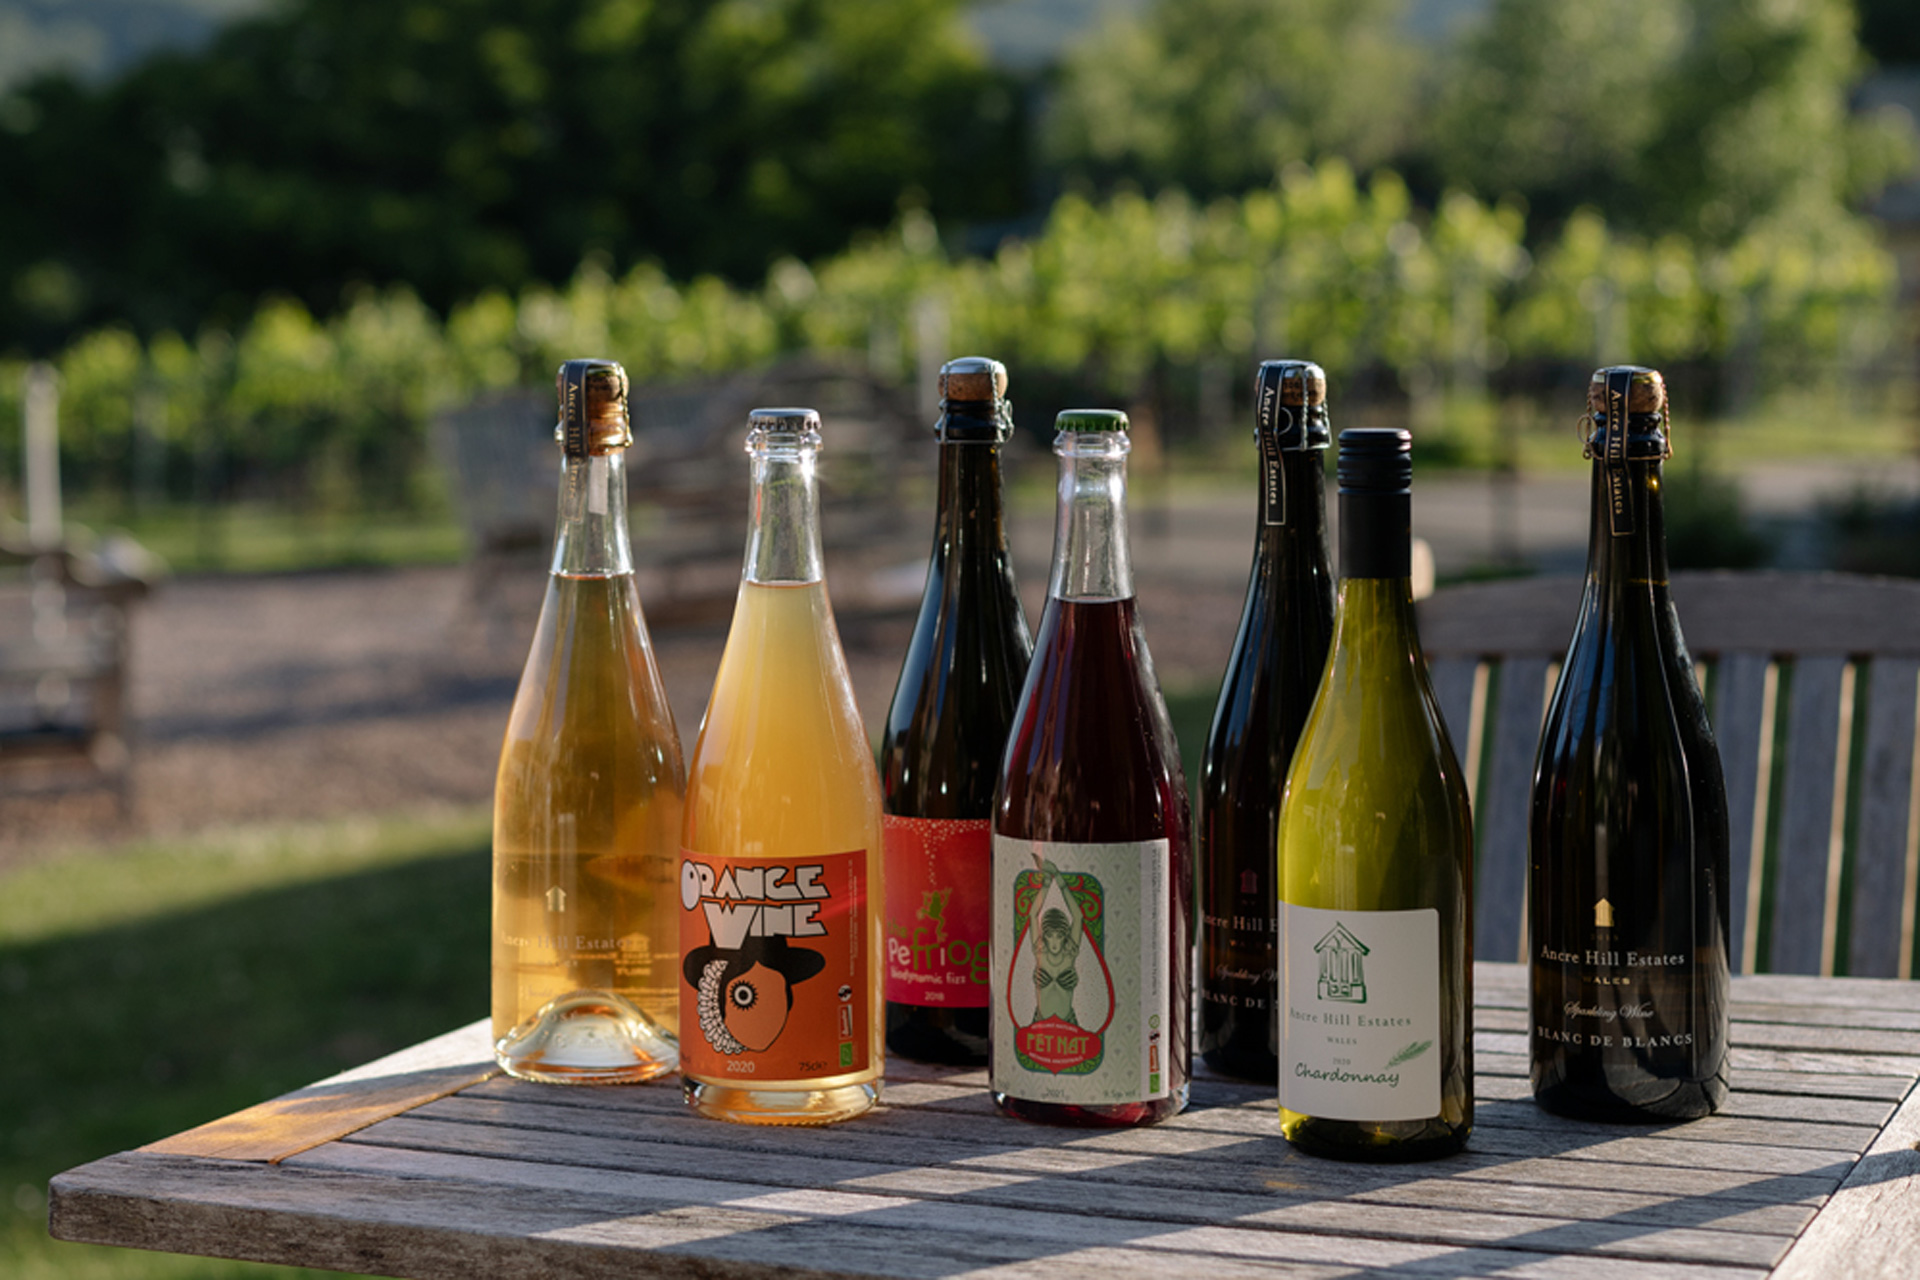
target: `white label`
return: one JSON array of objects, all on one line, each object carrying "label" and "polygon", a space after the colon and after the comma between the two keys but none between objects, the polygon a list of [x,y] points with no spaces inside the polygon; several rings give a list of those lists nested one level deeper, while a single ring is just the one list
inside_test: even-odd
[{"label": "white label", "polygon": [[1279,1098],[1284,1109],[1319,1118],[1368,1122],[1419,1120],[1439,1115],[1441,1105],[1439,966],[1439,915],[1434,908],[1404,911],[1337,911],[1282,904],[1282,999]]},{"label": "white label", "polygon": [[605,456],[595,455],[588,459],[587,503],[589,512],[595,515],[606,515],[608,510],[608,465]]},{"label": "white label", "polygon": [[1076,1105],[1120,1105],[1167,1097],[1170,1092],[1171,1021],[1168,973],[1171,919],[1169,842],[1165,839],[1125,843],[1051,843],[994,835],[990,951],[992,1083],[996,1090],[1025,1100]]}]

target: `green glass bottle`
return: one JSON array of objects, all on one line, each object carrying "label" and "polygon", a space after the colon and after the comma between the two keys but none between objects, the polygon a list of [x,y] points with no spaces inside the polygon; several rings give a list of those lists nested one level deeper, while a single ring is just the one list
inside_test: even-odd
[{"label": "green glass bottle", "polygon": [[1330,658],[1285,786],[1277,840],[1281,935],[1279,1091],[1282,1134],[1305,1152],[1345,1159],[1379,1161],[1426,1159],[1457,1152],[1467,1140],[1473,1117],[1471,1030],[1471,896],[1473,834],[1465,783],[1430,685],[1417,634],[1410,579],[1411,436],[1403,430],[1347,430],[1339,438],[1340,585]]},{"label": "green glass bottle", "polygon": [[1668,587],[1660,479],[1670,440],[1665,381],[1652,369],[1617,367],[1598,370],[1590,385],[1593,514],[1586,586],[1581,609],[1543,729],[1533,791],[1529,843],[1530,1052],[1532,1087],[1541,1106],[1592,1120],[1694,1119],[1716,1110],[1728,1094],[1729,971],[1728,824],[1722,768]]}]

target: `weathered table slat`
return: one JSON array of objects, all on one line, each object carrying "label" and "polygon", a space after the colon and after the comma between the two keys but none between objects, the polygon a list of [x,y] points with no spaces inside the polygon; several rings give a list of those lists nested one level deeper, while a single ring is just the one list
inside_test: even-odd
[{"label": "weathered table slat", "polygon": [[419,1277],[864,1275],[896,1277],[1148,1277],[1519,1276],[1597,1280],[1758,1280],[1766,1275],[1908,1277],[1920,1252],[1920,986],[1887,981],[1757,977],[1736,980],[1736,1092],[1722,1114],[1688,1125],[1617,1127],[1567,1121],[1538,1111],[1526,1092],[1523,970],[1510,964],[1477,966],[1478,1125],[1466,1154],[1412,1167],[1346,1165],[1297,1155],[1280,1138],[1269,1088],[1203,1078],[1187,1113],[1151,1130],[1085,1131],[1026,1125],[993,1114],[982,1073],[893,1063],[881,1109],[848,1125],[818,1130],[719,1125],[688,1114],[670,1082],[615,1090],[540,1087],[490,1075],[481,1023],[202,1129],[68,1172],[54,1181],[51,1226],[60,1238]]}]

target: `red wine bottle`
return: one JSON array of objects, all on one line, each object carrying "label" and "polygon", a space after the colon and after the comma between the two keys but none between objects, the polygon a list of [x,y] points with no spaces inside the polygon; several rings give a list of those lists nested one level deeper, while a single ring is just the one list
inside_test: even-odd
[{"label": "red wine bottle", "polygon": [[1195,834],[1201,870],[1200,1053],[1210,1068],[1226,1074],[1270,1082],[1276,1079],[1278,1034],[1274,998],[1278,977],[1274,857],[1281,790],[1323,673],[1333,627],[1334,583],[1327,537],[1323,454],[1330,444],[1324,372],[1310,361],[1278,360],[1261,364],[1256,385],[1256,432],[1260,461],[1259,520],[1247,595],[1206,742],[1198,797]]},{"label": "red wine bottle", "polygon": [[1596,372],[1589,391],[1594,494],[1585,595],[1542,732],[1530,816],[1529,934],[1531,1082],[1538,1103],[1556,1113],[1607,1120],[1686,1120],[1716,1111],[1728,1094],[1729,901],[1727,808],[1720,761],[1669,591],[1661,495],[1662,462],[1671,452],[1666,390],[1660,373],[1641,367],[1613,367]]},{"label": "red wine bottle", "polygon": [[1059,414],[1054,450],[1061,458],[1059,501],[1048,598],[997,787],[993,816],[990,1085],[997,1106],[1016,1117],[1073,1125],[1138,1126],[1182,1110],[1188,1097],[1192,880],[1188,800],[1178,749],[1135,610],[1125,517],[1126,416],[1109,410],[1077,410]]},{"label": "red wine bottle", "polygon": [[941,370],[940,468],[935,540],[923,599],[889,712],[880,753],[884,800],[885,985],[888,1049],[905,1057],[951,1064],[983,1064],[987,1053],[992,791],[1033,646],[1016,587],[1004,525],[1000,448],[1013,432],[1004,365],[971,356],[950,362]]}]

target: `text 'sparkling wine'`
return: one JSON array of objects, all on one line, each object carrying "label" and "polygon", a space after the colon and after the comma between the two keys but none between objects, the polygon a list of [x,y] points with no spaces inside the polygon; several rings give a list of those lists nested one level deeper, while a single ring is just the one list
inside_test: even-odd
[{"label": "text 'sparkling wine'", "polygon": [[881,747],[885,840],[884,978],[888,1047],[906,1057],[956,1064],[984,1064],[987,1052],[992,793],[1033,646],[1016,587],[1004,524],[999,448],[1013,433],[1004,365],[973,356],[950,362],[941,370],[940,466],[935,538],[921,607],[895,691]]},{"label": "text 'sparkling wine'", "polygon": [[1305,1152],[1348,1159],[1383,1161],[1438,1157],[1462,1148],[1473,1121],[1471,1026],[1471,903],[1473,832],[1464,780],[1430,685],[1416,630],[1410,578],[1410,434],[1400,430],[1347,430],[1339,437],[1340,579],[1332,652],[1288,777],[1281,808],[1278,854],[1281,943],[1279,1101],[1283,1135]]},{"label": "text 'sparkling wine'", "polygon": [[743,577],[732,623],[690,768],[678,885],[682,1064],[686,1097],[701,1114],[748,1123],[817,1124],[845,1119],[869,1109],[878,1097],[884,1054],[877,965],[881,813],[877,772],[857,708],[823,575],[815,463],[820,441],[818,416],[811,409],[759,409],[749,419],[748,449],[752,460],[751,522]]},{"label": "text 'sparkling wine'", "polygon": [[1262,363],[1256,385],[1256,434],[1260,457],[1259,521],[1247,595],[1205,746],[1197,805],[1195,838],[1201,868],[1200,1053],[1213,1070],[1252,1079],[1275,1080],[1279,1026],[1274,1015],[1278,973],[1274,856],[1281,789],[1325,667],[1333,622],[1334,583],[1327,541],[1323,454],[1330,442],[1324,372],[1307,361],[1279,360]]},{"label": "text 'sparkling wine'", "polygon": [[623,458],[629,440],[626,375],[611,361],[574,360],[560,369],[562,467],[555,555],[535,639],[516,694],[499,764],[494,807],[492,1029],[496,1059],[507,1072],[523,1078],[579,1083],[639,1081],[675,1068],[677,926],[673,906],[684,775],[679,741],[640,611],[628,539]]},{"label": "text 'sparkling wine'", "polygon": [[1529,941],[1531,1078],[1536,1099],[1550,1111],[1596,1119],[1687,1119],[1712,1113],[1727,1097],[1729,938],[1727,807],[1719,758],[1669,590],[1661,496],[1662,462],[1671,452],[1665,381],[1653,370],[1619,366],[1595,372],[1589,395],[1594,483],[1586,592],[1541,735],[1530,817]]},{"label": "text 'sparkling wine'", "polygon": [[1188,1097],[1192,880],[1187,794],[1176,742],[1135,611],[1125,516],[1126,415],[1111,410],[1076,410],[1059,414],[1054,449],[1061,459],[1057,522],[1048,598],[995,797],[992,864],[990,1083],[995,1101],[1009,1115],[1063,1124],[1133,1126],[1177,1114]]}]

